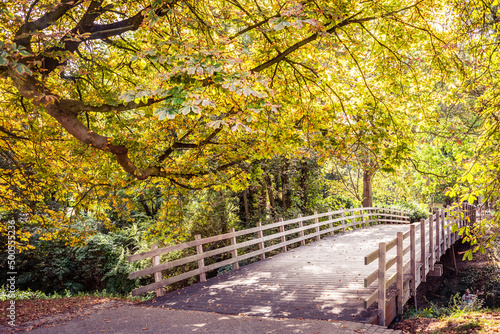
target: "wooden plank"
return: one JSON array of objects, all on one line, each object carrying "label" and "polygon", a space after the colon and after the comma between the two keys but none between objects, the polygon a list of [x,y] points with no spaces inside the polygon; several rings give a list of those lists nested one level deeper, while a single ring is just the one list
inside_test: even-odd
[{"label": "wooden plank", "polygon": [[351,213],[351,222],[350,226],[352,226],[353,230],[357,229],[356,224],[356,218],[354,210],[354,209],[351,205],[350,209]]},{"label": "wooden plank", "polygon": [[411,294],[412,296],[416,296],[416,292],[417,284],[416,286],[417,275],[416,254],[416,225],[411,223],[410,228],[410,260],[411,282]]},{"label": "wooden plank", "polygon": [[150,251],[132,255],[127,257],[129,262],[134,262],[140,260],[149,258],[167,253],[168,253],[185,249],[191,247],[193,247],[199,244],[199,241],[195,240],[195,241],[188,242],[176,245],[160,248]]},{"label": "wooden plank", "polygon": [[429,247],[429,251],[430,255],[429,262],[429,271],[433,271],[434,269],[435,258],[434,243],[434,230],[433,226],[434,216],[431,214],[429,217],[429,242],[430,240]]},{"label": "wooden plank", "polygon": [[334,236],[333,227],[333,223],[331,222],[333,218],[332,219],[332,215],[330,215],[328,216],[329,228],[331,229],[330,236]]},{"label": "wooden plank", "polygon": [[[155,282],[159,282],[162,281],[162,273],[157,269],[154,273],[154,278]],[[152,258],[152,263],[153,269],[160,264],[160,259],[158,255],[157,255]],[[159,297],[163,296],[163,288],[157,288],[156,291],[156,296]],[[157,249],[158,249],[158,245],[159,244],[155,243],[151,245],[151,250],[153,251]]]},{"label": "wooden plank", "polygon": [[260,255],[260,259],[263,260],[265,259],[264,243],[262,239],[263,239],[263,234],[261,222],[258,222],[257,225],[258,230],[257,233],[259,239],[258,246],[259,244]]},{"label": "wooden plank", "polygon": [[367,265],[371,263],[377,259],[380,251],[376,250],[365,256],[364,260],[364,264]]},{"label": "wooden plank", "polygon": [[394,238],[394,239],[387,243],[387,248],[386,250],[388,251],[395,247],[397,244],[397,238]]},{"label": "wooden plank", "polygon": [[365,300],[364,301],[364,308],[366,309],[370,307],[377,299],[378,294],[378,290],[376,290]]},{"label": "wooden plank", "polygon": [[[320,239],[320,233],[319,235],[320,229],[320,225],[319,218],[315,218],[314,221],[316,226],[315,229],[318,235],[316,236],[316,240],[319,241]],[[314,213],[315,214],[317,214],[316,210]]]},{"label": "wooden plank", "polygon": [[[302,238],[301,241],[301,246],[305,246],[305,239],[303,239],[304,237],[303,223],[302,220],[299,220],[299,226],[300,234],[300,238]],[[299,219],[303,216],[300,213],[298,216]]]},{"label": "wooden plank", "polygon": [[341,220],[343,229],[343,233],[347,232],[346,231],[345,222],[344,218],[345,216],[343,211],[341,214]]},{"label": "wooden plank", "polygon": [[133,279],[141,277],[146,275],[153,274],[157,271],[161,271],[172,268],[177,266],[186,264],[190,262],[196,261],[198,260],[198,256],[196,255],[195,255],[183,258],[173,261],[160,264],[158,266],[154,267],[149,267],[135,272],[129,273],[129,279]]},{"label": "wooden plank", "polygon": [[[238,257],[238,250],[237,248],[233,250],[232,249],[231,255],[232,253],[232,258],[235,259]],[[235,270],[239,269],[239,263],[236,259],[232,264],[233,266],[233,270]],[[236,246],[237,244],[236,236],[235,238],[234,236],[229,240],[231,240],[231,245]],[[230,232],[234,235],[235,229],[233,226],[231,229],[230,227]]]},{"label": "wooden plank", "polygon": [[436,256],[436,261],[439,261],[441,254],[441,247],[440,228],[440,217],[441,211],[440,209],[437,213],[436,211],[436,221],[435,219],[436,227],[436,232],[435,230],[436,237],[436,241],[435,246],[437,247]]},{"label": "wooden plank", "polygon": [[361,219],[361,227],[364,228],[366,227],[364,220],[365,213],[363,209],[360,209]]},{"label": "wooden plank", "polygon": [[386,263],[386,243],[379,243],[379,254],[378,259],[379,259],[378,282],[378,301],[379,321],[379,325],[385,326],[386,289],[385,283],[386,279],[386,271],[385,267]]},{"label": "wooden plank", "polygon": [[368,277],[364,278],[364,287],[369,287],[372,283],[376,281],[378,277],[378,270],[376,270],[372,272]]},{"label": "wooden plank", "polygon": [[441,253],[439,254],[443,255],[446,251],[446,247],[445,232],[445,217],[446,213],[444,208],[442,209],[441,222],[441,232],[442,246]]},{"label": "wooden plank", "polygon": [[[279,229],[280,229],[281,234],[280,239],[283,244],[286,242],[286,235],[289,233],[285,233],[284,226],[285,225],[280,225]],[[282,246],[282,251],[285,252],[287,251],[287,247],[286,246]],[[283,222],[283,218],[279,218],[279,221],[282,222]]]},{"label": "wooden plank", "polygon": [[422,264],[423,269],[421,273],[421,277],[420,278],[422,282],[426,282],[426,270],[427,266],[426,247],[426,230],[425,228],[426,222],[423,218],[420,221],[420,236],[421,234],[420,241],[420,246],[421,258],[420,260]]},{"label": "wooden plank", "polygon": [[[204,270],[204,259],[203,257],[199,259],[198,260],[198,268],[200,272],[200,280],[201,282],[205,282],[206,280],[206,274]],[[202,255],[203,253],[203,248],[202,244],[200,244],[196,246],[197,255]],[[201,235],[197,234],[196,236],[195,234],[195,240],[199,240],[201,239]]]},{"label": "wooden plank", "polygon": [[163,287],[180,281],[186,279],[190,278],[199,274],[200,274],[200,270],[199,269],[195,269],[195,270],[190,271],[183,274],[179,275],[163,280],[159,282],[152,283],[148,285],[135,289],[132,292],[132,296],[137,296],[159,288],[163,288]]},{"label": "wooden plank", "polygon": [[403,308],[404,304],[403,297],[404,292],[403,285],[403,247],[403,232],[398,232],[397,235],[397,287],[398,291],[397,306],[397,314],[400,315],[403,313]]}]

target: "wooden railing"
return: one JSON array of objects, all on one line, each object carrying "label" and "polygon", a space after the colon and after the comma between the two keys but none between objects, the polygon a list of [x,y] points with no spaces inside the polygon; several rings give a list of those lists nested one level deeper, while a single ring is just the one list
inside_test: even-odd
[{"label": "wooden railing", "polygon": [[[176,245],[159,248],[155,243],[150,251],[133,255],[127,259],[131,262],[151,258],[153,266],[129,274],[129,278],[133,279],[148,275],[153,275],[156,282],[133,290],[132,295],[137,295],[155,290],[158,297],[163,295],[163,287],[199,275],[200,282],[206,281],[206,273],[228,265],[235,269],[239,269],[239,262],[248,259],[258,257],[262,260],[266,258],[266,253],[284,251],[291,247],[305,244],[307,240],[318,240],[322,237],[344,232],[369,225],[384,223],[399,224],[405,224],[409,223],[408,213],[399,210],[383,208],[353,208],[343,210],[328,212],[305,217],[300,217],[285,221],[281,219],[277,222],[265,225],[258,224],[257,227],[238,231],[231,229],[230,233],[204,238],[196,234],[195,240]],[[191,254],[167,263],[160,263],[160,255],[191,249]],[[180,266],[184,266],[191,263],[196,264],[196,268],[174,276],[166,272],[167,279],[163,279],[163,271],[167,271]],[[206,259],[216,257],[223,259],[217,262],[206,265]],[[223,244],[223,246],[215,249],[208,249],[215,243]]]},{"label": "wooden railing", "polygon": [[[374,302],[378,302],[378,317],[379,325],[388,325],[396,315],[387,314],[388,296],[396,299],[396,314],[401,314],[404,305],[411,295],[415,296],[416,290],[420,283],[426,281],[426,277],[430,272],[435,270],[435,264],[440,258],[460,237],[457,228],[452,233],[452,225],[456,224],[458,228],[473,224],[476,219],[476,207],[465,203],[461,208],[449,209],[442,209],[430,215],[428,219],[410,225],[407,232],[398,232],[396,238],[388,242],[379,242],[379,248],[366,256],[364,260],[366,266],[378,259],[378,268],[364,279],[365,287],[369,287],[377,281],[377,288],[365,302],[365,308],[371,306]],[[388,259],[388,255],[394,255],[389,252],[396,246],[396,254]],[[417,239],[417,229],[420,233]]]}]

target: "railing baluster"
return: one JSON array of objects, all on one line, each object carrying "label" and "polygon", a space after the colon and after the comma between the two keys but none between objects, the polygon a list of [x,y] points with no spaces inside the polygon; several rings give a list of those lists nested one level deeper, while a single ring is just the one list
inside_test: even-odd
[{"label": "railing baluster", "polygon": [[328,219],[330,222],[329,225],[330,231],[331,229],[330,236],[334,236],[333,225],[333,223],[331,221],[332,219],[332,215],[328,215]]},{"label": "railing baluster", "polygon": [[[355,218],[352,218],[351,220],[353,225],[352,228],[354,230],[356,230]],[[351,216],[355,216],[355,213],[352,205],[350,208],[350,214]]]},{"label": "railing baluster", "polygon": [[421,250],[421,258],[420,260],[422,264],[421,276],[421,280],[422,282],[426,282],[427,265],[426,246],[426,231],[425,226],[426,222],[425,219],[421,219],[420,222],[421,246],[420,244]]},{"label": "railing baluster", "polygon": [[[206,282],[206,274],[204,271],[204,266],[205,268],[204,262],[204,258],[200,258],[197,262],[198,262],[198,266],[200,274],[200,281],[202,282]],[[196,246],[196,250],[198,255],[202,255],[203,253],[203,248],[201,243],[197,245]],[[195,240],[200,241],[201,239],[201,235],[197,234],[196,236],[195,234]]]},{"label": "railing baluster", "polygon": [[[230,227],[230,233],[234,234],[233,235],[230,239],[231,243],[231,245],[236,245],[237,241],[235,235],[234,237],[235,229],[233,226],[231,229]],[[230,253],[232,253],[232,257],[235,259],[238,257],[238,253],[237,248]],[[239,264],[237,260],[233,263],[233,270],[239,269]]]},{"label": "railing baluster", "polygon": [[[286,239],[286,235],[285,237],[284,235],[280,237],[281,243],[285,243]],[[280,225],[279,228],[280,232],[284,232],[285,231],[284,228],[284,224]],[[287,248],[285,244],[282,248],[282,251],[285,252],[287,251]],[[283,218],[279,218],[279,222],[283,222]]]},{"label": "railing baluster", "polygon": [[438,210],[436,213],[436,220],[435,218],[436,226],[436,232],[435,230],[436,238],[436,249],[437,247],[436,254],[436,261],[439,261],[441,255],[440,250],[441,241],[440,240],[440,214],[441,210]]},{"label": "railing baluster", "polygon": [[[303,226],[303,222],[301,219],[299,222],[299,228],[301,228],[300,232],[300,236],[302,240],[301,241],[301,246],[305,246],[305,240],[303,239],[304,235],[304,232],[302,228]],[[298,218],[300,218],[303,216],[300,214],[299,213]]]},{"label": "railing baluster", "polygon": [[385,327],[385,323],[386,291],[386,243],[379,243],[378,272],[378,313],[379,317],[378,324]]},{"label": "railing baluster", "polygon": [[430,241],[429,250],[430,254],[429,265],[431,271],[435,270],[434,269],[435,250],[434,247],[434,237],[433,233],[434,233],[433,223],[434,219],[434,215],[432,213],[429,217],[429,243]]},{"label": "railing baluster", "polygon": [[345,222],[345,215],[343,210],[341,213],[341,218],[342,218],[341,222],[343,227],[343,233],[347,232],[346,231]]},{"label": "railing baluster", "polygon": [[397,306],[397,314],[400,315],[403,313],[404,299],[403,268],[403,232],[397,232],[397,287],[398,291]]},{"label": "railing baluster", "polygon": [[[259,249],[263,252],[260,255],[260,259],[263,260],[265,260],[266,256],[265,258],[264,243],[264,242],[260,241],[258,245],[259,245]],[[258,238],[262,240],[263,236],[262,225],[260,221],[259,223],[258,221],[257,226],[259,229],[257,233],[258,237]]]},{"label": "railing baluster", "polygon": [[[162,280],[162,276],[161,271],[154,273],[154,277],[155,283],[158,282],[159,282]],[[160,258],[158,255],[152,257],[152,265],[155,266],[159,265],[160,263]],[[163,290],[163,288],[158,288],[154,291],[156,291],[156,296],[159,297],[164,295]],[[151,245],[151,250],[155,250],[158,249],[158,245],[159,244],[155,243]]]},{"label": "railing baluster", "polygon": [[[317,216],[315,219],[314,217],[314,222],[317,226],[315,228],[316,234],[317,232],[316,240],[318,241],[320,240],[320,236],[319,231],[320,233],[319,219]],[[317,215],[317,211],[314,211],[314,215]]]},{"label": "railing baluster", "polygon": [[416,225],[411,223],[410,228],[410,257],[411,277],[412,281],[411,288],[411,294],[412,296],[416,296],[416,291],[417,285],[416,280],[417,276],[416,269]]}]

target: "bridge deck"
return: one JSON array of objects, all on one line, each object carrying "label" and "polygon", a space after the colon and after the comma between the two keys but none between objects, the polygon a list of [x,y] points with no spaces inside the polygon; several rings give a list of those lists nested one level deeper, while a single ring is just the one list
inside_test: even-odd
[{"label": "bridge deck", "polygon": [[247,265],[239,269],[210,279],[203,283],[198,283],[153,299],[146,303],[150,306],[231,314],[240,314],[271,317],[344,320],[368,322],[374,318],[374,308],[367,310],[363,309],[363,302],[375,289],[374,285],[370,288],[364,288],[364,278],[378,267],[376,261],[368,266],[364,266],[364,256],[378,248],[378,243],[388,241],[396,237],[397,232],[409,230],[408,225],[378,225],[329,237],[302,247],[296,248],[268,259]]}]

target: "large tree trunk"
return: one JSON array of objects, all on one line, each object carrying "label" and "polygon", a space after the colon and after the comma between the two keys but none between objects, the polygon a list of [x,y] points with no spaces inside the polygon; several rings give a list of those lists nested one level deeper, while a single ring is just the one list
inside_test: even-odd
[{"label": "large tree trunk", "polygon": [[364,170],[363,175],[363,199],[362,203],[363,207],[372,207],[373,201],[372,180],[374,174],[372,171],[368,170]]}]

